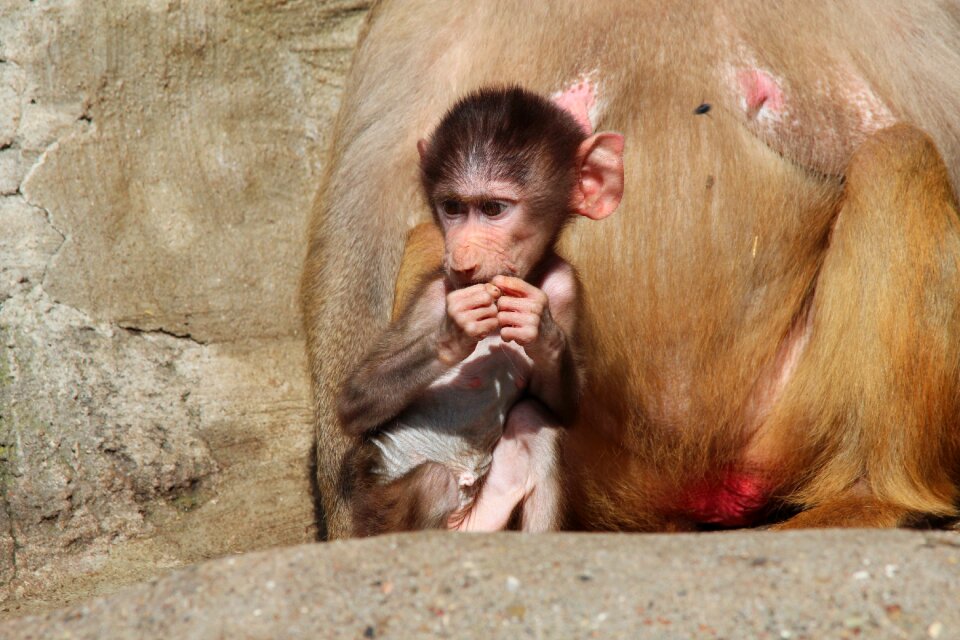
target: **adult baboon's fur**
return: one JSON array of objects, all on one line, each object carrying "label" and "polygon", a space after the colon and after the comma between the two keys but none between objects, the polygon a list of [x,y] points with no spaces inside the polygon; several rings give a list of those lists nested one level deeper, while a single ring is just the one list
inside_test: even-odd
[{"label": "adult baboon's fur", "polygon": [[625,198],[617,215],[600,224],[574,224],[562,249],[581,272],[586,306],[588,379],[579,420],[565,438],[564,455],[571,500],[570,525],[592,529],[687,529],[699,523],[748,524],[761,520],[765,504],[789,504],[800,512],[783,526],[906,524],[913,516],[954,514],[960,465],[960,316],[960,234],[953,191],[960,169],[960,3],[926,0],[903,3],[854,0],[812,4],[803,0],[703,2],[561,0],[399,1],[376,4],[357,50],[325,175],[313,213],[302,295],[316,412],[319,483],[331,538],[349,534],[339,465],[349,444],[334,419],[333,401],[342,378],[388,321],[406,232],[430,215],[418,192],[416,143],[456,97],[483,85],[513,83],[549,94],[584,76],[598,87],[597,128],[620,131],[627,137]]}]

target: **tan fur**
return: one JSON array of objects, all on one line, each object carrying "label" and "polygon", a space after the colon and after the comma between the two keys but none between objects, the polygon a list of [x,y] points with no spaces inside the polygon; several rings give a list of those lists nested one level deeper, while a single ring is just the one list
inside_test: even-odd
[{"label": "tan fur", "polygon": [[888,527],[905,526],[919,521],[911,517],[911,509],[875,498],[866,483],[859,482],[851,488],[831,497],[829,501],[812,507],[785,521],[772,526],[773,530],[785,530],[806,528],[851,527]]},{"label": "tan fur", "polygon": [[834,501],[846,502],[845,491],[862,480],[871,499],[909,510],[940,516],[954,514],[957,491],[955,486],[960,440],[957,421],[960,399],[956,397],[960,351],[955,293],[960,291],[960,225],[946,170],[930,138],[913,127],[899,125],[877,133],[859,148],[848,168],[846,193],[819,277],[814,303],[813,337],[790,388],[770,421],[770,429],[781,434],[784,450],[791,450],[794,462],[814,467],[816,473],[796,492],[795,499],[804,505],[826,505]]},{"label": "tan fur", "polygon": [[408,234],[394,291],[394,303],[390,319],[397,319],[403,311],[411,302],[422,286],[424,278],[437,273],[441,267],[443,256],[443,237],[441,232],[433,222],[418,224]]},{"label": "tan fur", "polygon": [[[728,2],[450,2],[408,0],[378,4],[359,44],[312,222],[302,296],[317,419],[318,479],[331,538],[350,534],[339,467],[350,444],[335,423],[332,402],[341,380],[387,323],[406,231],[430,215],[418,195],[416,142],[455,98],[481,85],[515,82],[547,95],[595,69],[600,93],[597,128],[621,131],[626,137],[626,195],[617,215],[599,224],[577,223],[566,235],[563,253],[578,267],[583,285],[588,381],[580,420],[563,441],[570,509],[576,525],[587,529],[672,530],[693,526],[670,507],[690,483],[730,464],[768,472],[782,500],[839,514],[822,522],[893,525],[903,518],[870,519],[860,510],[828,507],[859,481],[885,510],[950,513],[958,475],[957,363],[960,238],[947,176],[960,179],[960,76],[960,8],[932,1],[880,4],[867,0],[828,3],[744,1]],[[781,135],[766,135],[745,112],[729,71],[747,65],[764,68],[782,80],[795,119]],[[811,307],[809,342],[782,388],[765,379],[786,336],[805,331],[805,308]],[[906,127],[877,133],[885,120],[865,116],[860,99],[929,132],[931,140]],[[708,116],[691,114],[705,100],[715,106]]]}]

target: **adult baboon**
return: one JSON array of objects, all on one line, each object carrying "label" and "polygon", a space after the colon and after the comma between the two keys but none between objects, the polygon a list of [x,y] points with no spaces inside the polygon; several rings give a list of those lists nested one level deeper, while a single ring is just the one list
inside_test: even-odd
[{"label": "adult baboon", "polygon": [[349,534],[340,465],[349,442],[335,422],[333,399],[348,372],[388,322],[406,231],[430,215],[418,192],[416,143],[456,98],[483,85],[514,83],[547,94],[577,85],[592,127],[621,131],[627,140],[624,200],[618,214],[600,224],[574,224],[560,248],[582,274],[587,378],[578,418],[563,442],[570,526],[589,529],[670,530],[762,523],[781,504],[799,512],[780,526],[897,526],[922,516],[954,514],[960,473],[960,231],[953,191],[960,169],[960,6],[954,2],[878,3],[868,0],[823,3],[610,1],[533,3],[516,0],[441,3],[413,0],[376,4],[359,45],[339,118],[327,173],[314,210],[302,292],[316,409],[320,487],[331,537]]}]

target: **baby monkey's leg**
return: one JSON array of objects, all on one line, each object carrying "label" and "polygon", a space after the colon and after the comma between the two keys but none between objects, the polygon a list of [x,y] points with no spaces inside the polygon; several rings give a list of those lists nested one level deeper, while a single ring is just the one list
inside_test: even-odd
[{"label": "baby monkey's leg", "polygon": [[521,504],[521,530],[530,532],[557,530],[561,524],[562,494],[559,478],[558,447],[561,428],[555,417],[538,401],[530,399],[516,404],[508,415],[503,435],[495,447],[490,471],[471,510],[459,522],[451,522],[452,528],[465,531],[493,531],[505,529],[516,507]]},{"label": "baby monkey's leg", "polygon": [[450,515],[458,505],[458,490],[456,477],[446,466],[435,462],[425,462],[405,475],[389,483],[367,487],[357,499],[358,503],[354,515],[356,535],[363,536],[402,531],[411,531],[445,527]]}]

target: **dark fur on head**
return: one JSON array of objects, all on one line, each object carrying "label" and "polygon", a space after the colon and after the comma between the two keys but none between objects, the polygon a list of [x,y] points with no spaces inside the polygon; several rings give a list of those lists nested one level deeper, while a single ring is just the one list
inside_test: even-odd
[{"label": "dark fur on head", "polygon": [[523,189],[531,212],[536,216],[570,214],[571,198],[579,176],[574,161],[579,146],[588,136],[573,117],[548,99],[530,91],[515,87],[483,88],[460,99],[445,115],[430,138],[420,164],[422,183],[428,198],[439,200],[446,194],[456,193],[458,184],[473,171],[483,170],[478,179],[510,181]]}]

